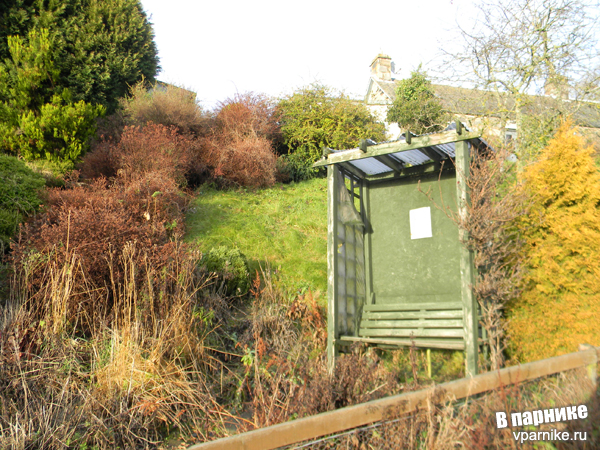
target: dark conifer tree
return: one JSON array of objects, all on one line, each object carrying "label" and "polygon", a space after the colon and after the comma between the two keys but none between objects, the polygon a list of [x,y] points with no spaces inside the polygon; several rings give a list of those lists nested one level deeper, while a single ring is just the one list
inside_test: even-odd
[{"label": "dark conifer tree", "polygon": [[[93,104],[103,104],[111,114],[116,108],[120,97],[126,95],[129,87],[144,78],[152,84],[159,69],[159,61],[152,28],[139,0],[0,0],[0,63],[9,58],[8,37],[17,35],[26,39],[31,29],[49,29],[52,46],[52,59],[58,74],[57,80],[61,88],[68,88],[74,101],[83,101]],[[46,92],[48,101],[54,92]]]}]

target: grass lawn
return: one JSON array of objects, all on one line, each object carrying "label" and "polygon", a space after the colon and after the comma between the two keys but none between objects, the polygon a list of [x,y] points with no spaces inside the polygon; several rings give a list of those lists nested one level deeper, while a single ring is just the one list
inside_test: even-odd
[{"label": "grass lawn", "polygon": [[308,289],[321,292],[321,299],[325,298],[327,279],[327,186],[326,179],[315,179],[309,181],[253,191],[244,189],[220,191],[208,186],[200,187],[187,215],[187,241],[197,243],[204,252],[221,245],[236,247],[247,256],[252,273],[268,263],[272,271],[279,271],[276,279],[280,286],[291,294]]}]

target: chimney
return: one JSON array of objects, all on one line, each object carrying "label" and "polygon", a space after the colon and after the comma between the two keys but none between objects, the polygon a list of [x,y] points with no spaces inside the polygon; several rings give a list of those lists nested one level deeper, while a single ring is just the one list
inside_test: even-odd
[{"label": "chimney", "polygon": [[544,85],[544,94],[547,96],[551,96],[555,98],[559,98],[563,100],[569,100],[569,88],[568,81],[567,77],[559,75],[555,75],[548,78]]},{"label": "chimney", "polygon": [[371,76],[376,79],[384,81],[392,81],[391,57],[380,52],[370,65],[371,69]]}]

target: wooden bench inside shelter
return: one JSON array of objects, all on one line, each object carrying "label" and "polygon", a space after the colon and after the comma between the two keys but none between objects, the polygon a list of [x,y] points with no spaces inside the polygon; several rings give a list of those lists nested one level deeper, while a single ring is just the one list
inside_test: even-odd
[{"label": "wooden bench inside shelter", "polygon": [[358,336],[340,336],[340,341],[356,341],[374,344],[398,346],[410,346],[414,344],[417,347],[461,350],[465,349],[463,310],[462,302],[405,304],[397,303],[364,305]]}]

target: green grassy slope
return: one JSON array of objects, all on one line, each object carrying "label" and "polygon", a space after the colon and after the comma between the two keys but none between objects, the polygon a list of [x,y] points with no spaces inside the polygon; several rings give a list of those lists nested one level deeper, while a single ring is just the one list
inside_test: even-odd
[{"label": "green grassy slope", "polygon": [[248,258],[252,273],[268,262],[272,270],[280,269],[278,279],[283,289],[296,291],[308,288],[321,292],[323,299],[326,291],[327,207],[326,179],[316,179],[305,182],[287,185],[278,185],[272,188],[254,191],[238,190],[220,191],[204,186],[198,190],[187,217],[187,241],[198,243],[204,252],[221,245],[239,248]]}]

